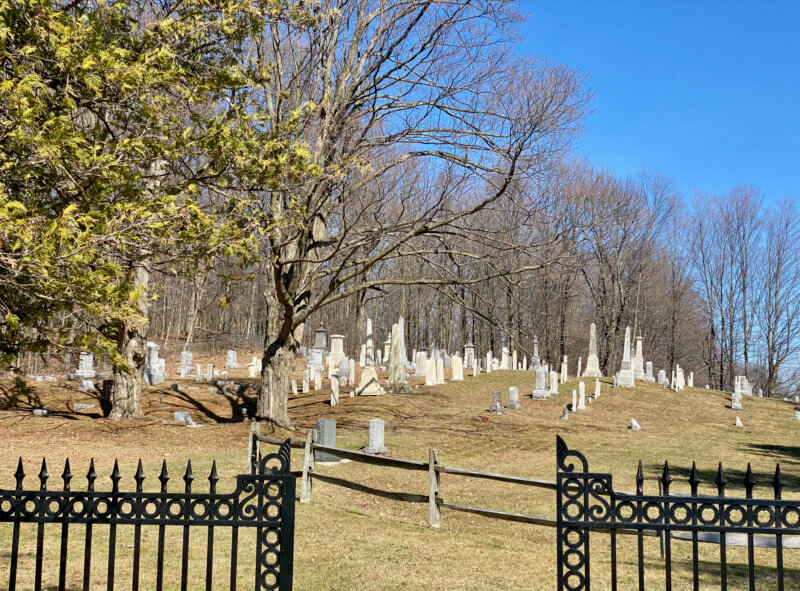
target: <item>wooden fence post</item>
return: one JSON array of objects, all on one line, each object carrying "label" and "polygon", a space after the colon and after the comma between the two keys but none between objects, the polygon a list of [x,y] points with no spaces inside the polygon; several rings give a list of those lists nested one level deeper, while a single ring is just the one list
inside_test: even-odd
[{"label": "wooden fence post", "polygon": [[301,484],[300,503],[310,503],[312,488],[311,473],[314,468],[314,445],[316,442],[316,430],[310,428],[307,432],[306,441],[304,451],[304,457]]},{"label": "wooden fence post", "polygon": [[440,474],[436,469],[438,462],[438,449],[429,449],[429,522],[432,527],[439,528],[441,523],[441,510],[438,502],[440,498],[441,488],[441,478]]}]

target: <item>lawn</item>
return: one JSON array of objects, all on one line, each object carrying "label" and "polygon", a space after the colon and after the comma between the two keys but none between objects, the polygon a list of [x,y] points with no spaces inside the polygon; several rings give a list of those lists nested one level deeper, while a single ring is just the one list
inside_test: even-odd
[{"label": "lawn", "polygon": [[[786,481],[785,498],[800,497],[800,447],[794,445],[800,424],[794,421],[792,404],[745,397],[743,411],[730,410],[728,394],[697,388],[675,393],[651,384],[616,390],[604,379],[601,397],[565,422],[559,418],[577,382],[561,385],[561,394],[543,402],[523,397],[533,388],[534,373],[504,371],[428,388],[415,381],[411,395],[351,398],[343,391],[340,405],[330,408],[327,391],[296,396],[289,405],[298,430],[290,435],[299,440],[320,416],[337,419],[337,446],[358,450],[366,445],[369,419],[379,417],[386,421],[386,444],[392,456],[427,461],[429,448],[438,448],[441,463],[450,466],[552,480],[555,476],[555,436],[560,433],[570,447],[585,453],[592,471],[613,473],[615,489],[632,492],[638,459],[643,461],[646,491],[655,493],[664,460],[671,462],[674,491],[689,490],[684,483],[693,459],[704,481],[700,492],[713,492],[718,460],[724,462],[730,494],[742,494],[741,484],[748,461],[761,486],[757,493],[771,495],[770,479],[779,460]],[[428,504],[400,503],[315,481],[311,503],[296,505],[295,590],[503,589],[555,588],[555,530],[444,510],[440,530],[428,527]],[[27,489],[36,486],[41,459],[46,456],[51,488],[60,488],[64,459],[70,457],[74,488],[82,488],[90,457],[95,459],[99,488],[107,488],[115,457],[123,474],[121,489],[132,489],[136,463],[140,457],[147,475],[145,489],[157,489],[162,460],[171,473],[170,490],[181,490],[187,459],[193,460],[194,490],[204,490],[212,459],[216,459],[221,478],[218,490],[231,490],[234,476],[245,469],[248,423],[241,420],[240,407],[252,404],[251,397],[207,391],[207,386],[185,381],[181,393],[150,387],[145,394],[146,421],[114,423],[97,418],[97,411],[71,412],[72,402],[96,402],[90,394],[77,392],[76,383],[32,384],[36,392],[18,400],[16,409],[0,411],[0,436],[5,443],[0,459],[0,485],[11,488],[18,456],[24,460]],[[443,474],[442,495],[446,502],[537,515],[555,516],[555,495],[552,491]],[[427,474],[348,462],[316,468],[320,472],[389,490],[428,494]],[[477,421],[489,406],[493,389],[506,393],[512,384],[520,389],[523,409]],[[608,537],[592,535],[592,588],[608,586]],[[673,545],[673,589],[687,589],[691,574],[691,544],[675,541]],[[619,537],[620,589],[635,589],[635,538]],[[657,538],[646,540],[648,588],[665,588]],[[743,548],[728,548],[729,588],[745,588],[746,556]],[[701,544],[701,582],[718,587],[718,547]],[[194,531],[190,589],[200,585],[205,563],[205,532]],[[774,585],[774,551],[757,549],[758,589]],[[81,527],[71,532],[70,577],[79,589],[83,538]],[[56,584],[58,551],[55,525],[48,528],[46,586]],[[167,546],[170,559],[165,588],[175,588],[181,549],[177,532]],[[800,552],[786,551],[786,588],[800,588]],[[130,571],[130,534],[119,530],[117,556],[122,574]],[[191,429],[171,423],[173,410],[189,410],[203,428]],[[32,571],[34,527],[26,529],[22,570]],[[97,588],[101,588],[105,540],[96,533]],[[216,581],[227,572],[224,541],[217,542]],[[56,411],[48,418],[32,417],[28,405],[36,403]],[[0,553],[0,586],[6,584],[8,561],[6,551]],[[7,548],[11,527],[1,526],[0,547]],[[143,588],[151,588],[152,568],[143,566]],[[145,552],[151,565],[154,533],[148,533]],[[300,469],[303,453],[295,449],[292,467]],[[635,433],[626,427],[635,417],[643,429]],[[594,392],[594,380],[588,380],[587,393]],[[738,414],[745,427],[733,427]],[[242,573],[244,589],[252,575]],[[11,384],[3,383],[6,400]]]}]

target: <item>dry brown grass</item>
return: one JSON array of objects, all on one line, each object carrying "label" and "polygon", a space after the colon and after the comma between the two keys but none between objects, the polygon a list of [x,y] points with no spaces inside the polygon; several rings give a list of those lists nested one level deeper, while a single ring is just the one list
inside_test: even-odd
[{"label": "dry brown grass", "polygon": [[[531,372],[496,372],[433,388],[416,387],[410,395],[352,399],[343,392],[340,406],[330,408],[327,391],[299,396],[291,402],[291,414],[301,429],[292,436],[299,439],[320,415],[338,420],[338,446],[357,450],[366,444],[369,418],[380,417],[386,421],[386,443],[392,455],[426,461],[429,448],[437,448],[445,465],[549,479],[555,476],[554,435],[561,434],[570,446],[586,453],[592,471],[612,472],[616,489],[633,490],[637,459],[643,460],[648,490],[656,491],[655,478],[668,458],[676,480],[685,476],[694,459],[704,480],[712,481],[719,460],[724,461],[732,492],[739,492],[747,462],[766,487],[778,460],[782,464],[789,498],[800,495],[800,447],[793,444],[800,424],[793,421],[792,405],[777,401],[746,398],[743,411],[730,411],[728,395],[696,388],[676,394],[652,385],[613,391],[606,380],[601,397],[586,410],[562,422],[559,417],[575,383],[564,384],[560,395],[546,401],[522,399],[523,408],[480,423],[472,419],[490,406],[491,392],[517,385],[522,395],[534,386]],[[310,505],[298,505],[295,559],[296,590],[486,589],[549,589],[555,586],[555,537],[552,529],[505,522],[444,510],[441,530],[427,527],[427,505],[393,502],[317,482]],[[28,474],[35,474],[44,455],[57,487],[65,456],[70,456],[74,473],[83,475],[92,455],[105,482],[116,456],[124,474],[123,487],[131,487],[136,460],[141,456],[152,488],[162,459],[167,461],[177,487],[188,457],[193,461],[197,490],[202,490],[212,457],[217,459],[223,479],[219,489],[231,486],[231,477],[244,468],[248,424],[237,420],[238,406],[252,401],[207,392],[204,385],[183,394],[165,393],[163,406],[158,406],[158,389],[147,390],[145,422],[113,423],[70,411],[71,404],[92,398],[72,385],[35,385],[42,402],[60,413],[48,418],[33,418],[27,410],[0,411],[0,435],[5,443],[0,460],[0,483],[9,486],[18,455],[24,457]],[[540,515],[554,515],[554,492],[444,474],[442,484],[445,501]],[[317,469],[381,489],[427,493],[427,474],[344,463]],[[593,582],[599,589],[607,584],[608,539],[596,534],[593,538]],[[686,588],[690,544],[673,542],[675,589]],[[634,588],[633,540],[625,538],[619,548],[623,588]],[[664,588],[657,540],[647,541],[650,588]],[[718,558],[714,546],[702,546],[703,580],[709,584],[716,582]],[[730,549],[731,589],[743,585],[744,552]],[[800,588],[800,558],[797,551],[787,551],[787,588]],[[213,425],[199,430],[171,424],[172,411],[188,409],[198,421]],[[760,576],[758,588],[766,588],[774,553],[761,549],[756,554],[766,569]],[[632,416],[643,425],[640,433],[626,429]],[[0,560],[0,585],[4,585],[7,560]],[[745,424],[742,430],[733,426],[737,413]],[[294,462],[299,469],[302,454],[295,451]],[[589,381],[586,392],[593,393],[594,381]]]}]

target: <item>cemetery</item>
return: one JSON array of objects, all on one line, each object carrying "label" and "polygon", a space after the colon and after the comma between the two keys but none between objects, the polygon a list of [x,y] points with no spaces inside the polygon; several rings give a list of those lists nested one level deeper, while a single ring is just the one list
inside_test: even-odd
[{"label": "cemetery", "polygon": [[535,0],[161,0],[0,0],[0,360],[0,589],[340,591],[547,589],[557,590],[800,589],[800,208],[796,200],[796,30],[800,7],[693,3],[548,3]]},{"label": "cemetery", "polygon": [[[463,351],[448,353],[434,348],[422,378],[408,359],[422,360],[426,353],[403,350],[402,318],[390,331],[392,337],[381,356],[389,365],[377,365],[373,324],[367,321],[362,346],[349,346],[340,335],[329,339],[324,328],[317,331],[307,357],[294,358],[289,409],[297,428],[293,431],[266,429],[253,420],[257,380],[237,360],[250,352],[230,350],[224,355],[193,355],[200,371],[191,368],[185,351],[173,359],[160,358],[158,345],[148,347],[159,376],[144,387],[144,419],[132,425],[102,420],[102,390],[84,388],[84,381],[104,375],[85,354],[75,375],[33,383],[12,406],[0,411],[0,422],[9,442],[0,463],[0,486],[13,489],[18,457],[29,477],[40,472],[35,457],[46,457],[51,483],[57,482],[67,456],[74,472],[94,461],[99,490],[116,460],[124,483],[130,484],[140,458],[145,476],[143,490],[158,490],[162,463],[176,481],[185,473],[188,459],[199,483],[215,464],[219,490],[232,489],[234,475],[255,469],[250,462],[275,451],[283,437],[292,439],[292,468],[298,476],[293,581],[296,589],[354,588],[368,570],[376,589],[401,588],[410,575],[424,589],[548,586],[556,579],[554,474],[556,434],[590,457],[594,469],[611,473],[621,490],[633,490],[641,458],[644,489],[657,494],[664,459],[669,460],[677,491],[695,462],[703,490],[714,488],[718,458],[724,458],[728,486],[741,488],[748,464],[753,468],[757,492],[770,491],[775,460],[780,461],[786,481],[783,498],[800,498],[800,482],[790,474],[800,466],[800,457],[782,443],[799,426],[794,401],[760,398],[747,390],[746,378],[737,379],[734,393],[650,380],[652,363],[636,378],[637,367],[643,367],[641,340],[632,361],[628,361],[629,335],[625,339],[620,371],[635,374],[630,387],[617,377],[596,377],[591,360],[579,377],[540,358],[525,369],[516,351],[466,355],[476,367],[488,359],[493,371],[480,373],[460,364]],[[682,587],[691,580],[691,545],[677,535],[671,546],[673,586]],[[728,581],[746,581],[747,548],[731,543],[727,547]],[[644,543],[650,568],[644,574],[649,588],[662,588],[663,569],[650,564],[659,559],[659,539],[649,536]],[[593,569],[609,568],[606,543],[594,549]],[[700,560],[715,563],[719,545],[704,543],[698,550]],[[800,554],[790,551],[794,543],[787,535],[784,565],[800,565]],[[620,536],[618,552],[635,551],[635,536]],[[205,569],[203,552],[189,558],[189,573]],[[32,528],[22,535],[21,548],[34,549],[35,537]],[[102,542],[94,551],[95,570],[108,556]],[[43,558],[57,561],[58,547],[50,542]],[[536,568],[518,568],[515,558],[526,555]],[[79,560],[66,571],[68,577],[82,577]],[[69,539],[76,556],[82,551],[80,534]],[[3,381],[2,392],[7,398],[18,384]],[[759,577],[775,577],[766,564],[759,564]],[[347,356],[347,351],[362,351],[364,364]],[[174,583],[179,573],[167,569],[162,575]],[[54,581],[58,571],[45,570],[44,581]],[[0,580],[8,576],[8,563],[0,564]],[[794,566],[786,569],[787,585],[794,580]],[[142,584],[152,584],[151,573],[141,572]],[[222,577],[226,567],[214,562],[214,573]],[[165,563],[178,547],[167,544]],[[432,461],[442,470],[428,478]],[[700,580],[714,580],[712,573],[700,572]],[[482,561],[490,557],[495,566],[487,569]],[[31,565],[23,550],[20,565]],[[242,538],[241,549],[253,543]]]}]

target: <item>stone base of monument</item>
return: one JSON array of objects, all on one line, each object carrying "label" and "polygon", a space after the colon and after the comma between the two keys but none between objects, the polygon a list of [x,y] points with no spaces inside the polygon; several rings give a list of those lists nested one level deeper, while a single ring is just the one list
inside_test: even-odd
[{"label": "stone base of monument", "polygon": [[616,387],[634,387],[635,383],[634,374],[632,370],[620,370],[616,375]]},{"label": "stone base of monument", "polygon": [[531,398],[536,399],[548,399],[551,395],[550,391],[548,390],[533,390],[531,394]]}]

